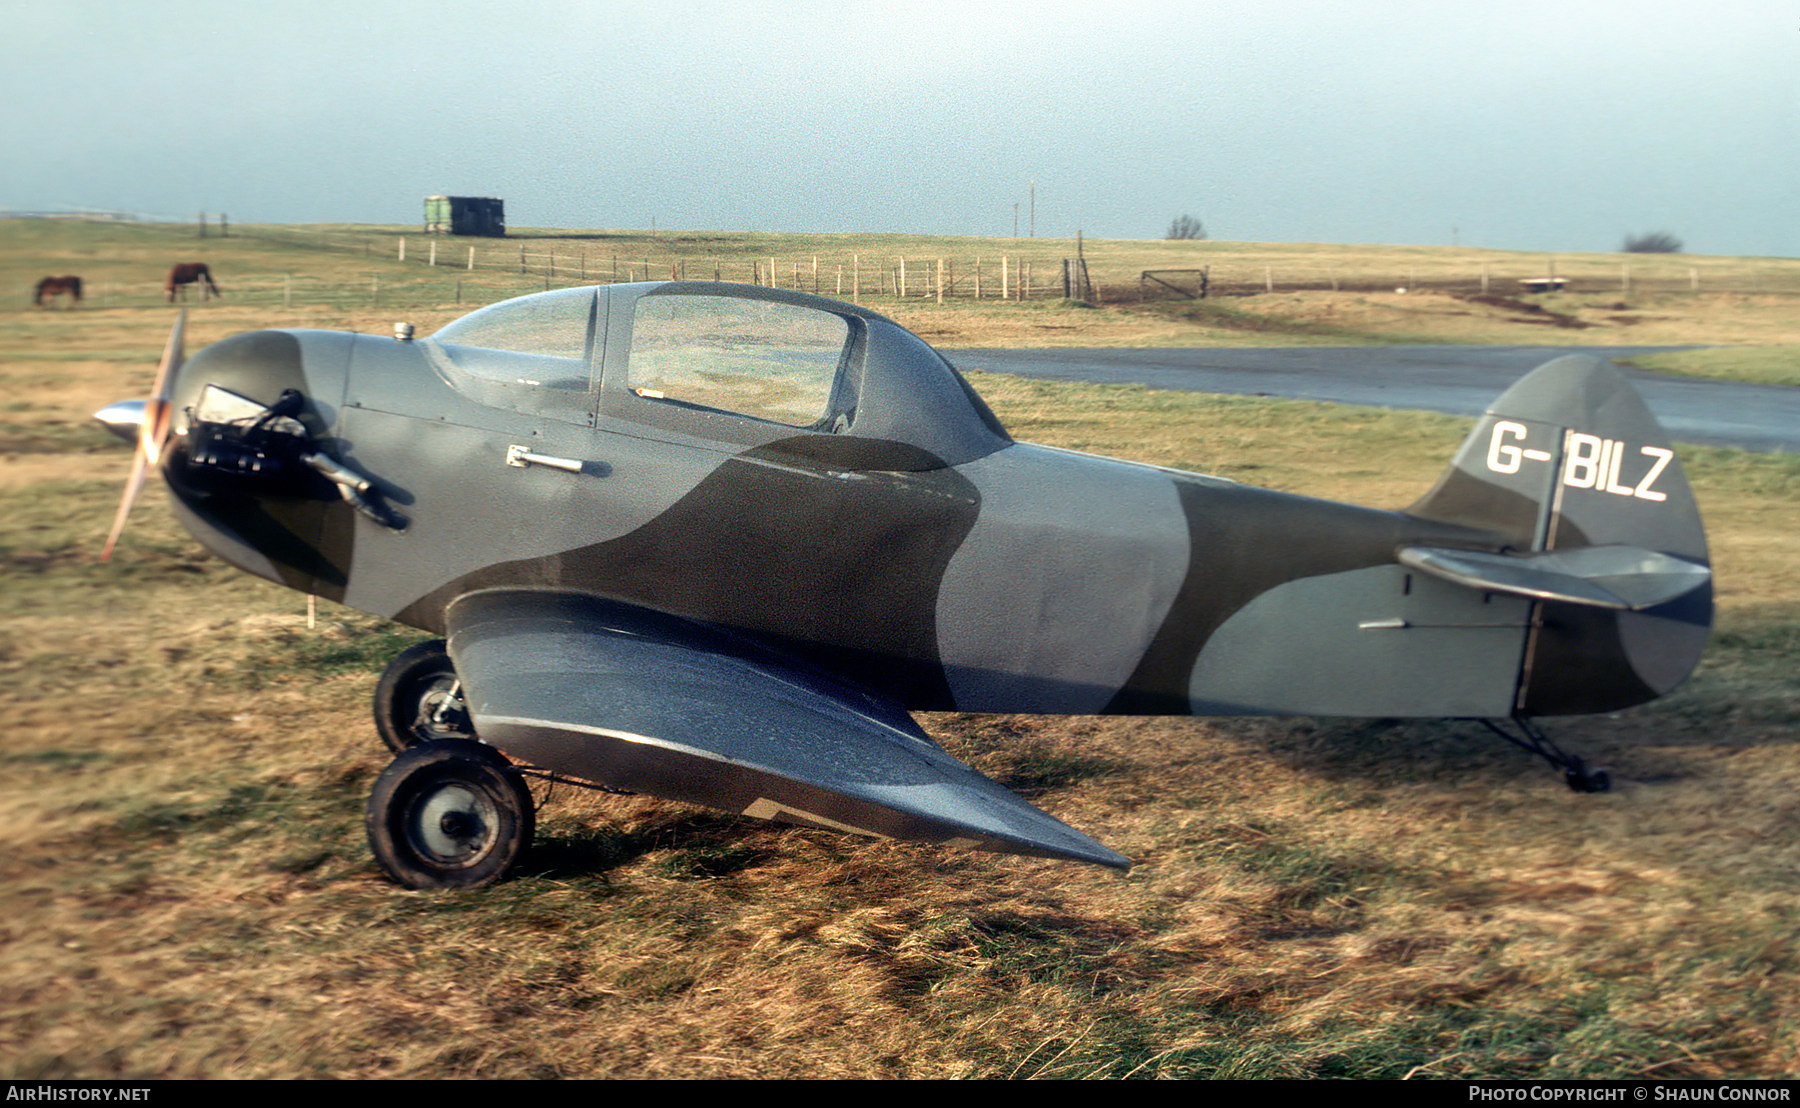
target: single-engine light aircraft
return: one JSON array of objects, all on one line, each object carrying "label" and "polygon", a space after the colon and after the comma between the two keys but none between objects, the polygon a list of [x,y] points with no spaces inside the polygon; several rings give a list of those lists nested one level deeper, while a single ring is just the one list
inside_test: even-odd
[{"label": "single-engine light aircraft", "polygon": [[1603,790],[1608,780],[1550,742],[1535,717],[1612,711],[1668,693],[1695,665],[1712,620],[1708,550],[1692,493],[1670,444],[1619,370],[1593,357],[1560,357],[1528,375],[1492,404],[1435,487],[1405,511],[1376,510],[1243,486],[1229,480],[1017,442],[955,369],[914,334],[861,306],[757,286],[674,282],[571,288],[494,303],[421,338],[297,330],[262,330],[219,341],[184,362],[178,320],[151,398],[111,406],[98,417],[139,446],[108,554],[149,471],[160,473],[183,525],[213,554],[266,579],[442,636],[401,653],[375,689],[375,727],[397,755],[375,784],[366,815],[372,849],[387,874],[410,887],[474,886],[500,878],[531,842],[535,816],[525,772],[816,827],[1128,868],[1128,860],[947,755],[909,713],[1278,714],[1476,718],[1557,766],[1576,790]]}]

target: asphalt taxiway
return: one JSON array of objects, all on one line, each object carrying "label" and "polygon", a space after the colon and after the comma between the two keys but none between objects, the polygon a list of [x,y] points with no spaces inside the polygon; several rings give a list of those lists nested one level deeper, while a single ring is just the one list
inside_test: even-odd
[{"label": "asphalt taxiway", "polygon": [[[1550,359],[1573,352],[1615,359],[1679,348],[1659,347],[1449,346],[1312,347],[1264,348],[1134,348],[960,349],[941,351],[957,367],[1054,380],[1134,384],[1189,391],[1301,398],[1357,405],[1478,415],[1518,378]],[[1626,372],[1673,440],[1762,451],[1800,452],[1800,388],[1677,377],[1625,367]]]}]

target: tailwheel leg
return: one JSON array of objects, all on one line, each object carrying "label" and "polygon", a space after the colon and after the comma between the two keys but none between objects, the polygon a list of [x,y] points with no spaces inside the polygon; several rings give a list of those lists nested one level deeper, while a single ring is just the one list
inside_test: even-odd
[{"label": "tailwheel leg", "polygon": [[1507,741],[1543,759],[1562,772],[1565,781],[1573,791],[1584,793],[1596,793],[1609,791],[1611,786],[1610,774],[1603,768],[1588,768],[1581,757],[1563,751],[1527,716],[1513,716],[1510,721],[1520,734],[1515,735],[1496,720],[1483,718],[1481,722],[1490,730]]}]

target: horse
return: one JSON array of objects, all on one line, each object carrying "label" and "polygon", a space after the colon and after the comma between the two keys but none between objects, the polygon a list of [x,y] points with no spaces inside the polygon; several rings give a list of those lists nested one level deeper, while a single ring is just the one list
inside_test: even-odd
[{"label": "horse", "polygon": [[43,307],[47,298],[52,298],[58,295],[67,295],[78,305],[82,297],[82,282],[79,276],[70,275],[59,277],[44,277],[37,285],[33,303]]},{"label": "horse", "polygon": [[171,303],[175,300],[178,289],[185,300],[186,285],[203,282],[202,289],[203,299],[207,298],[209,289],[212,296],[222,296],[205,263],[180,263],[172,267],[165,282],[166,299]]}]

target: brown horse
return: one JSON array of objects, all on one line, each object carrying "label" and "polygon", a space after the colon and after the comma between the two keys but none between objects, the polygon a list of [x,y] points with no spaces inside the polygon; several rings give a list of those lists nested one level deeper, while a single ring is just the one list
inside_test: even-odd
[{"label": "brown horse", "polygon": [[203,299],[207,298],[208,289],[211,295],[219,296],[223,295],[214,282],[206,263],[181,263],[172,267],[165,282],[166,299],[170,302],[175,301],[178,290],[185,300],[186,288],[188,284],[202,283]]},{"label": "brown horse", "polygon": [[37,283],[34,304],[43,306],[47,298],[53,298],[58,295],[69,295],[75,304],[79,303],[82,297],[82,282],[80,277],[71,275],[59,277],[46,277]]}]

